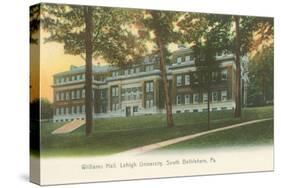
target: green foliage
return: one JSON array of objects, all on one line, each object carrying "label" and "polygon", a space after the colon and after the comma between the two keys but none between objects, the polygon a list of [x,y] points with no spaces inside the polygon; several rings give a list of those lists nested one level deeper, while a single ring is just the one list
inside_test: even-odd
[{"label": "green foliage", "polygon": [[273,18],[265,17],[260,17],[244,16],[240,16],[240,23],[241,43],[241,51],[243,55],[249,52],[255,51],[259,49],[257,48],[263,47],[267,43],[273,43],[274,27],[273,22]]},{"label": "green foliage", "polygon": [[274,70],[273,72],[274,55],[274,51],[272,46],[270,47],[263,48],[263,50],[259,52],[253,57],[249,63],[249,82],[248,97],[248,101],[250,105],[263,105],[269,102],[273,101],[273,78]]},{"label": "green foliage", "polygon": [[186,43],[190,44],[193,50],[195,58],[195,64],[200,75],[201,79],[201,85],[208,87],[210,78],[211,71],[216,71],[219,67],[218,63],[217,63],[215,58],[216,54],[228,48],[230,41],[230,33],[228,32],[231,25],[229,21],[231,19],[230,16],[222,15],[204,14],[196,13],[186,13],[178,23],[182,43]]},{"label": "green foliage", "polygon": [[30,25],[30,31],[29,36],[31,45],[32,44],[36,44],[38,43],[38,39],[35,37],[34,36],[35,33],[38,32],[38,31],[40,27],[40,5],[35,5],[30,7],[30,13],[29,11],[30,20],[29,25],[30,23],[29,27]]},{"label": "green foliage", "polygon": [[[145,50],[144,45],[131,30],[133,18],[134,10],[126,10],[117,8],[101,7],[88,7],[92,9],[93,25],[92,37],[93,51],[93,57],[105,59],[108,63],[120,65],[130,63],[141,56]],[[69,5],[44,4],[42,9],[43,19],[43,28],[49,32],[50,36],[44,42],[49,42],[53,41],[61,43],[64,45],[65,54],[78,55],[84,56],[85,52],[85,45],[84,41],[85,29],[83,6]]]},{"label": "green foliage", "polygon": [[53,106],[51,102],[48,99],[44,98],[39,98],[41,99],[36,99],[31,102],[30,105],[30,111],[32,119],[39,120],[48,119],[52,119],[53,115]]},{"label": "green foliage", "polygon": [[168,51],[167,46],[168,44],[177,42],[179,38],[177,33],[175,29],[175,24],[179,18],[180,14],[181,13],[165,11],[146,10],[139,13],[136,23],[140,37],[146,42],[153,42],[154,44],[154,52],[157,53],[159,52],[159,42],[161,42],[164,48],[165,59],[166,61],[164,62],[169,62],[168,58],[170,54],[169,49]]}]

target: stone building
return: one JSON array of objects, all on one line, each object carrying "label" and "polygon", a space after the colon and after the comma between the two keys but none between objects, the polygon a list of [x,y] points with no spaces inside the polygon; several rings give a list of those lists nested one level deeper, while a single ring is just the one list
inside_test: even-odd
[{"label": "stone building", "polygon": [[[156,55],[150,55],[143,58],[143,60],[127,68],[119,68],[111,65],[103,66],[93,66],[93,118],[99,118],[142,115],[160,113],[165,113],[163,90],[160,74],[159,65],[159,57]],[[180,48],[172,53],[171,63],[167,65],[167,72],[169,83],[169,89],[173,107],[173,113],[178,113],[199,112],[207,110],[207,92],[200,86],[200,82],[191,49],[185,48]],[[54,75],[53,91],[54,93],[54,122],[63,121],[70,121],[76,119],[85,119],[85,104],[84,106],[85,91],[84,87],[85,83],[85,66],[76,67],[72,65],[69,70]],[[219,65],[219,69],[211,73],[211,111],[231,109],[235,108],[235,100],[234,96],[235,88],[235,56],[232,54],[221,53],[216,55],[216,59]]]}]

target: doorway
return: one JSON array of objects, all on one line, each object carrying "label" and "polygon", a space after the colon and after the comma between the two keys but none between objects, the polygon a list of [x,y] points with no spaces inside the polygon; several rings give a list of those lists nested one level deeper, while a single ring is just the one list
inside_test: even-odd
[{"label": "doorway", "polygon": [[127,118],[129,116],[131,116],[131,107],[126,107],[126,114]]}]

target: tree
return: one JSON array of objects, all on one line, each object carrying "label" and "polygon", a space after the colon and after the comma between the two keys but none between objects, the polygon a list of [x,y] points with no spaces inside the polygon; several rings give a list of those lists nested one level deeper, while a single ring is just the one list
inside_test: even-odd
[{"label": "tree", "polygon": [[249,81],[250,79],[248,92],[249,100],[250,105],[258,106],[259,105],[264,105],[268,103],[272,103],[273,101],[273,69],[274,57],[273,52],[274,54],[273,46],[269,46],[271,47],[266,47],[264,48],[251,59],[249,63]]},{"label": "tree", "polygon": [[235,55],[236,73],[236,78],[235,83],[236,87],[235,94],[235,104],[236,102],[234,116],[237,117],[241,117],[241,107],[242,109],[241,102],[241,72],[240,53],[241,45],[240,28],[240,17],[238,16],[234,16],[235,26],[235,31],[236,35],[235,40],[236,43],[235,48]]},{"label": "tree", "polygon": [[219,64],[216,60],[217,53],[221,52],[226,50],[230,42],[228,30],[231,24],[228,22],[229,16],[221,15],[208,14],[192,13],[186,13],[178,23],[179,31],[182,36],[182,43],[186,43],[191,44],[195,58],[195,64],[197,72],[199,79],[199,86],[205,91],[207,91],[207,100],[208,122],[208,129],[210,129],[210,110],[211,92],[212,84],[211,82],[212,78],[212,74],[219,70]]},{"label": "tree", "polygon": [[38,40],[38,39],[33,36],[39,29],[40,25],[40,6],[38,5],[34,5],[30,7],[30,13],[29,11],[30,20],[29,24],[30,28],[29,39],[31,44],[37,44]]},{"label": "tree", "polygon": [[241,117],[241,107],[242,109],[241,102],[241,68],[240,57],[254,51],[257,51],[265,45],[267,45],[273,42],[273,32],[274,34],[273,19],[271,18],[261,17],[239,16],[235,15],[237,16],[233,16],[233,20],[235,24],[235,50],[234,50],[236,58],[235,57],[236,67],[236,82],[235,99],[236,105],[235,110],[235,114],[234,112],[235,117]]},{"label": "tree", "polygon": [[64,51],[66,54],[79,55],[85,60],[86,67],[85,86],[85,100],[86,122],[86,126],[85,131],[86,135],[90,135],[92,127],[92,115],[94,102],[92,95],[92,58],[101,58],[112,64],[122,65],[130,63],[137,58],[143,53],[142,43],[137,41],[135,36],[129,26],[130,25],[132,10],[128,11],[116,8],[82,6],[70,5],[43,4],[42,11],[43,28],[50,34],[46,39],[46,42],[56,42],[64,44]]},{"label": "tree", "polygon": [[141,36],[148,41],[152,41],[155,45],[154,47],[155,53],[159,54],[159,58],[161,77],[163,87],[165,103],[167,122],[167,127],[173,127],[174,125],[172,110],[172,105],[171,98],[169,90],[169,81],[168,83],[166,64],[168,61],[168,52],[167,45],[175,41],[177,37],[175,30],[175,26],[174,23],[178,20],[179,14],[173,12],[159,11],[152,10],[144,11],[139,20],[137,25],[139,29],[139,32]]},{"label": "tree", "polygon": [[[53,116],[53,106],[51,102],[47,99],[45,98],[39,98],[41,99],[36,99],[32,101],[31,100],[30,107],[30,111],[32,118],[33,119],[42,120],[47,119],[51,119]],[[38,113],[39,112],[41,113]]]}]

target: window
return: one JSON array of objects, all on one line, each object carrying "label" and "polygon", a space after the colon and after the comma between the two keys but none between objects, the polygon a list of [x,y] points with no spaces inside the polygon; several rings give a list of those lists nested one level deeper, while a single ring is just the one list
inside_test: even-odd
[{"label": "window", "polygon": [[76,80],[76,76],[72,76],[72,81]]},{"label": "window", "polygon": [[212,93],[212,101],[214,102],[218,101],[218,93],[219,92],[215,91],[213,92]]},{"label": "window", "polygon": [[64,100],[64,93],[62,91],[60,94],[60,100]]},{"label": "window", "polygon": [[153,71],[154,67],[153,65],[147,65],[145,68],[146,72]]},{"label": "window", "polygon": [[226,101],[227,99],[227,92],[228,91],[225,90],[221,91],[221,99],[222,101]]},{"label": "window", "polygon": [[149,57],[145,57],[144,60],[145,63],[149,63]]},{"label": "window", "polygon": [[118,71],[113,71],[112,73],[112,77],[117,77],[118,75]]},{"label": "window", "polygon": [[186,94],[185,97],[185,104],[190,104],[190,94]]},{"label": "window", "polygon": [[85,105],[82,105],[82,113],[85,113]]},{"label": "window", "polygon": [[118,97],[119,95],[119,88],[117,87],[112,87],[112,96],[114,97]]},{"label": "window", "polygon": [[146,92],[148,93],[149,92],[153,92],[153,88],[154,90],[153,86],[153,82],[146,82]]},{"label": "window", "polygon": [[177,95],[176,102],[177,105],[180,105],[181,103],[181,95]]},{"label": "window", "polygon": [[76,90],[76,98],[79,99],[80,97],[80,90]]},{"label": "window", "polygon": [[85,74],[82,74],[82,80],[85,80]]},{"label": "window", "polygon": [[75,99],[75,91],[71,91],[71,98],[74,99]]},{"label": "window", "polygon": [[190,61],[194,61],[195,59],[194,55],[191,55],[190,57]]},{"label": "window", "polygon": [[85,98],[85,89],[82,89],[82,98]]},{"label": "window", "polygon": [[221,79],[223,80],[227,80],[227,69],[223,69],[225,70],[222,70],[221,75]]},{"label": "window", "polygon": [[203,93],[203,103],[207,103],[208,101],[208,93]]},{"label": "window", "polygon": [[101,99],[107,98],[106,97],[106,89],[104,89],[100,91],[100,95]]},{"label": "window", "polygon": [[185,62],[189,62],[190,60],[190,56],[186,56],[185,58]]},{"label": "window", "polygon": [[181,57],[177,57],[176,63],[180,64],[181,62]]},{"label": "window", "polygon": [[113,103],[112,106],[112,111],[115,111],[119,109],[119,104],[117,103]]},{"label": "window", "polygon": [[139,73],[140,72],[140,68],[138,66],[136,69],[136,73]]},{"label": "window", "polygon": [[125,70],[124,73],[126,75],[128,75],[128,70]]},{"label": "window", "polygon": [[218,72],[213,72],[211,73],[212,81],[217,81],[218,77]]},{"label": "window", "polygon": [[153,99],[147,99],[146,102],[146,108],[150,108],[153,107]]},{"label": "window", "polygon": [[59,108],[56,108],[56,115],[59,115]]},{"label": "window", "polygon": [[193,103],[199,103],[199,95],[200,94],[197,93],[193,94]]},{"label": "window", "polygon": [[64,108],[62,106],[60,109],[60,114],[63,115],[64,115]]},{"label": "window", "polygon": [[182,76],[180,75],[176,77],[177,85],[178,86],[182,86]]},{"label": "window", "polygon": [[67,90],[65,93],[65,99],[68,100],[69,100],[69,92]]},{"label": "window", "polygon": [[138,112],[138,106],[133,106],[133,112]]},{"label": "window", "polygon": [[80,112],[80,106],[76,106],[76,113],[79,114]]},{"label": "window", "polygon": [[190,75],[185,75],[185,85],[190,85]]},{"label": "window", "polygon": [[67,106],[65,109],[65,113],[68,114],[69,114],[69,108]]},{"label": "window", "polygon": [[199,77],[198,79],[198,74],[194,73],[193,76],[193,82],[194,84],[198,84],[199,82],[198,83]]},{"label": "window", "polygon": [[216,55],[218,56],[222,56],[222,51],[219,52],[218,51]]},{"label": "window", "polygon": [[56,101],[59,101],[60,99],[60,97],[59,92],[56,92]]}]

